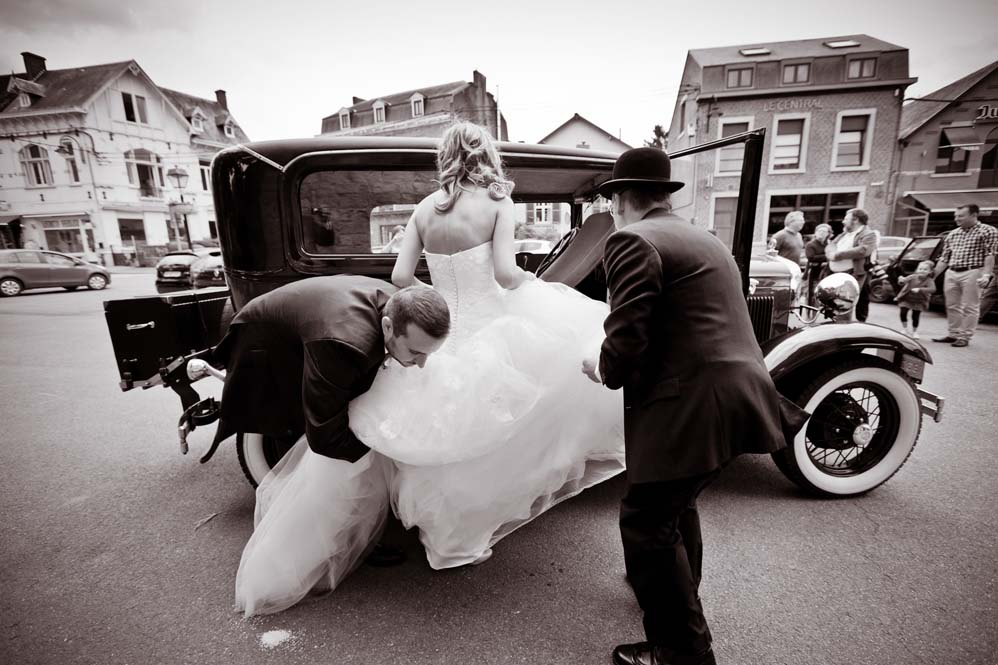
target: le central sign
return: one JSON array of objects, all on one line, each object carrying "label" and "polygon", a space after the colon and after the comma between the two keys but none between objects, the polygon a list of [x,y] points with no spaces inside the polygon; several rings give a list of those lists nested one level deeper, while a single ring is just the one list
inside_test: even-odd
[{"label": "le central sign", "polygon": [[799,111],[817,109],[822,109],[822,101],[818,98],[806,98],[802,99],[787,99],[772,101],[767,101],[762,108],[766,112]]}]

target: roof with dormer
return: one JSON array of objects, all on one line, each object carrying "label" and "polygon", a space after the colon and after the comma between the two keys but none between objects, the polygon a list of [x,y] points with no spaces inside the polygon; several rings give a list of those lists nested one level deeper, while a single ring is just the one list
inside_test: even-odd
[{"label": "roof with dormer", "polygon": [[998,69],[998,61],[995,61],[919,99],[906,104],[902,107],[899,139],[906,139],[958,99],[967,93],[975,86]]},{"label": "roof with dormer", "polygon": [[[903,47],[877,39],[865,34],[850,35],[778,42],[766,42],[701,49],[693,49],[689,51],[690,56],[703,67],[742,63],[747,63],[827,56],[831,56],[846,53],[898,51],[908,50]],[[832,48],[826,45],[830,43],[855,41],[858,45],[841,48]],[[742,50],[761,49],[769,52],[756,55],[743,55]]]},{"label": "roof with dormer", "polygon": [[[177,112],[189,121],[194,107],[199,107],[208,116],[205,123],[205,131],[195,136],[204,140],[224,144],[250,141],[233,118],[235,138],[224,135],[224,121],[233,117],[219,102],[156,86],[134,60],[119,62],[57,70],[45,70],[33,79],[24,73],[0,76],[0,117],[7,113],[28,111],[32,113],[84,108],[110,84],[132,68],[163,94]],[[32,95],[32,105],[26,109],[11,105],[22,91]]]},{"label": "roof with dormer", "polygon": [[326,118],[331,118],[345,112],[361,112],[371,110],[376,101],[383,101],[387,107],[398,104],[408,104],[415,93],[421,93],[426,99],[451,96],[464,90],[473,84],[466,81],[455,81],[449,83],[408,90],[407,91],[374,97],[340,109],[335,113]]}]

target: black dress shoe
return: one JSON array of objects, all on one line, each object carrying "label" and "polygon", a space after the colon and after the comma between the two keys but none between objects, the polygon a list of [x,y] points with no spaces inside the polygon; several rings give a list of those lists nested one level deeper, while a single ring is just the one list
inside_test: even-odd
[{"label": "black dress shoe", "polygon": [[948,335],[947,336],[936,338],[932,338],[933,343],[934,342],[947,343],[951,344],[956,341],[956,338]]},{"label": "black dress shoe", "polygon": [[378,543],[367,556],[365,560],[366,564],[377,567],[388,567],[402,564],[407,558],[405,552],[399,547],[382,543]]},{"label": "black dress shoe", "polygon": [[655,646],[648,642],[639,642],[641,643],[618,645],[613,652],[613,658],[615,665],[717,665],[711,647],[702,652],[695,654],[679,654],[670,651],[663,647]]}]

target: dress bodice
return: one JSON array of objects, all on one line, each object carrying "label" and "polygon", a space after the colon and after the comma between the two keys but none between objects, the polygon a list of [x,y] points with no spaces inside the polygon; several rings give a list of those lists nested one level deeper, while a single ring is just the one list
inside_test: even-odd
[{"label": "dress bodice", "polygon": [[502,313],[502,297],[501,288],[495,280],[492,247],[490,241],[450,255],[426,252],[426,259],[433,286],[445,299],[450,310],[451,320],[451,330],[447,346],[459,345],[462,340]]}]

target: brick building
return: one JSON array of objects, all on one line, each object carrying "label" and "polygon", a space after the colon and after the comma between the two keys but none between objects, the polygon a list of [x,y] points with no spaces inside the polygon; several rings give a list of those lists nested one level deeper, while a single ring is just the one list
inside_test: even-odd
[{"label": "brick building", "polygon": [[[689,50],[669,132],[669,152],[761,127],[767,130],[756,217],[757,241],[782,228],[786,212],[801,209],[807,221],[804,232],[809,234],[817,223],[829,222],[838,230],[847,209],[860,206],[869,212],[872,227],[886,233],[892,215],[889,190],[904,90],[917,79],[909,78],[907,49],[862,35]],[[674,176],[688,184],[674,196],[675,212],[715,231],[720,238],[730,242],[744,147],[736,146],[675,161]]]},{"label": "brick building", "polygon": [[893,234],[898,235],[931,235],[953,228],[953,214],[958,206],[976,202],[981,208],[981,220],[998,226],[998,60],[938,90],[903,106],[899,143],[899,169],[896,175],[897,204],[894,213]]},{"label": "brick building", "polygon": [[321,133],[345,136],[365,135],[439,137],[449,125],[458,120],[467,120],[486,127],[492,136],[507,140],[506,120],[499,114],[496,99],[486,89],[486,77],[474,70],[472,82],[459,81],[391,94],[366,100],[354,96],[352,106],[343,107],[333,114],[322,119]]}]

